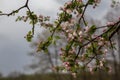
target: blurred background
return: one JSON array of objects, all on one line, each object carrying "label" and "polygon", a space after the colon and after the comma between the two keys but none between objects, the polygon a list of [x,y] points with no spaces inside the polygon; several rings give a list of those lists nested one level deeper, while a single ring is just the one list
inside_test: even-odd
[{"label": "blurred background", "polygon": [[[33,47],[31,47],[34,43],[34,41],[33,40],[33,44],[27,42],[25,38],[24,37],[27,33],[32,27],[29,23],[19,22],[15,22],[15,19],[20,15],[25,15],[26,13],[26,9],[22,9],[16,16],[9,16],[11,17],[4,16],[0,16],[0,73],[5,76],[12,74],[10,73],[17,74],[14,72],[17,72],[29,74],[36,72],[37,69],[31,69],[28,67],[36,68],[36,67],[40,69],[44,68],[42,66],[46,64],[39,63],[39,59],[36,63],[37,58],[38,60],[39,58],[39,57],[33,56],[34,50],[33,52]],[[100,0],[102,1],[100,5],[95,9],[94,9],[90,6],[87,11],[88,11],[86,15],[87,17],[88,15],[88,20],[92,22],[90,23],[95,23],[98,25],[102,25],[106,24],[107,21],[111,21],[111,20],[115,21],[117,17],[118,18],[120,11],[119,9],[120,7],[118,4],[117,8],[111,8],[111,0]],[[57,12],[59,12],[59,7],[61,7],[66,1],[70,1],[68,0],[30,0],[29,5],[32,11],[33,11],[37,14],[43,14],[47,16],[51,16],[51,19],[54,20],[57,18]],[[26,0],[0,0],[0,10],[6,13],[8,13],[12,11],[13,10],[17,9],[23,5],[24,5],[25,1]],[[40,36],[44,34],[44,29],[40,28],[40,26],[36,26],[36,32],[35,34]],[[34,40],[35,40],[39,40],[37,35]],[[109,17],[109,16],[111,16],[110,20]],[[113,17],[115,14],[115,18]],[[47,63],[50,61],[46,62]],[[46,68],[48,68],[47,66]],[[106,16],[108,17],[105,17]],[[37,64],[39,65],[36,65]]]}]

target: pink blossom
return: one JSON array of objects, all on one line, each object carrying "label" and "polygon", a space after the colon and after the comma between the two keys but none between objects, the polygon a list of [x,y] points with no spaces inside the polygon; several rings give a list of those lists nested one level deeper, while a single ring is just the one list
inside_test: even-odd
[{"label": "pink blossom", "polygon": [[112,26],[116,23],[113,22],[107,22],[107,26]]},{"label": "pink blossom", "polygon": [[59,54],[61,57],[63,54],[63,52],[60,51]]},{"label": "pink blossom", "polygon": [[89,70],[92,75],[93,73],[93,68],[91,67],[89,67]]},{"label": "pink blossom", "polygon": [[60,7],[60,10],[65,11],[67,10],[63,7]]},{"label": "pink blossom", "polygon": [[72,68],[69,66],[67,66],[66,69],[69,70]]},{"label": "pink blossom", "polygon": [[83,38],[80,38],[79,41],[82,42],[83,40]]},{"label": "pink blossom", "polygon": [[66,67],[69,67],[69,62],[65,62],[62,64]]},{"label": "pink blossom", "polygon": [[101,41],[99,42],[98,43],[99,46],[101,46],[105,44]]},{"label": "pink blossom", "polygon": [[96,4],[97,3],[100,3],[102,1],[100,0],[94,0]]},{"label": "pink blossom", "polygon": [[76,0],[81,3],[83,1],[81,0]]},{"label": "pink blossom", "polygon": [[38,16],[40,17],[38,18],[43,19],[43,16],[41,15]]},{"label": "pink blossom", "polygon": [[69,1],[65,4],[70,5],[73,3],[70,1]]},{"label": "pink blossom", "polygon": [[74,37],[70,32],[68,35],[68,38],[73,39]]},{"label": "pink blossom", "polygon": [[107,53],[109,51],[106,49],[105,48],[104,53]]},{"label": "pink blossom", "polygon": [[107,72],[111,73],[112,71],[112,67],[109,67],[109,71]]},{"label": "pink blossom", "polygon": [[90,28],[87,26],[85,28],[85,32],[88,32]]}]

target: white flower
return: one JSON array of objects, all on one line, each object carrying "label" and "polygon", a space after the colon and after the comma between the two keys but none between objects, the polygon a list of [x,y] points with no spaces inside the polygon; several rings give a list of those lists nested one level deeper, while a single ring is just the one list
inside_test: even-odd
[{"label": "white flower", "polygon": [[69,38],[72,38],[73,36],[70,32],[68,35]]},{"label": "white flower", "polygon": [[63,69],[65,70],[62,70],[63,73],[67,73],[67,70]]},{"label": "white flower", "polygon": [[87,26],[85,28],[85,32],[88,32],[90,28]]},{"label": "white flower", "polygon": [[104,62],[100,61],[100,67],[103,67],[103,63]]},{"label": "white flower", "polygon": [[67,34],[69,31],[70,30],[66,30]]},{"label": "white flower", "polygon": [[74,30],[73,35],[73,36],[77,36],[77,34]]},{"label": "white flower", "polygon": [[109,51],[106,49],[105,48],[104,53],[107,53]]},{"label": "white flower", "polygon": [[72,13],[72,10],[68,9],[65,11],[68,13]]},{"label": "white flower", "polygon": [[81,36],[83,33],[81,30],[78,34]]}]

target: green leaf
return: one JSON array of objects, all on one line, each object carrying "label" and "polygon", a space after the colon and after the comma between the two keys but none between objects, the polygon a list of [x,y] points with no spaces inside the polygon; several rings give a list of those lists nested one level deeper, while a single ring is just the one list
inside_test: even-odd
[{"label": "green leaf", "polygon": [[109,40],[108,33],[104,33],[102,36],[105,40]]},{"label": "green leaf", "polygon": [[84,57],[87,58],[89,57],[89,54],[84,54]]},{"label": "green leaf", "polygon": [[46,47],[44,51],[46,53],[48,53],[48,49]]},{"label": "green leaf", "polygon": [[48,48],[48,47],[52,42],[53,41],[49,41],[45,42],[44,46],[47,48]]},{"label": "green leaf", "polygon": [[79,8],[78,12],[81,13],[83,12],[82,8]]},{"label": "green leaf", "polygon": [[107,72],[111,69],[109,67],[105,67],[105,69]]},{"label": "green leaf", "polygon": [[54,38],[52,41],[52,44],[56,45],[56,40]]},{"label": "green leaf", "polygon": [[19,15],[16,19],[16,23],[17,21],[21,21],[22,19],[21,15],[20,17]]},{"label": "green leaf", "polygon": [[26,40],[29,42],[31,42],[33,37],[32,32],[33,31],[29,31],[26,37]]},{"label": "green leaf", "polygon": [[68,52],[72,46],[74,42],[75,41],[72,41],[66,45],[66,52]]},{"label": "green leaf", "polygon": [[92,4],[96,1],[94,0],[89,0],[89,4],[92,5],[94,5]]},{"label": "green leaf", "polygon": [[60,39],[60,36],[55,36],[55,39]]},{"label": "green leaf", "polygon": [[16,10],[15,13],[18,13],[19,11],[20,10]]},{"label": "green leaf", "polygon": [[96,60],[96,65],[99,65],[100,63],[100,61],[98,60]]},{"label": "green leaf", "polygon": [[0,11],[1,14],[3,12],[1,11]]},{"label": "green leaf", "polygon": [[95,72],[99,69],[96,67],[92,69],[94,70],[92,71],[96,71]]},{"label": "green leaf", "polygon": [[90,27],[89,34],[91,34],[91,35],[95,33],[96,29],[96,26],[94,25]]}]

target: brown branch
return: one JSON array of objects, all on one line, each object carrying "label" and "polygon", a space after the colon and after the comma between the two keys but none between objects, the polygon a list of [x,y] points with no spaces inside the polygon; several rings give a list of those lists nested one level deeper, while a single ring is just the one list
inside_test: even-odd
[{"label": "brown branch", "polygon": [[55,32],[62,22],[62,20],[60,20],[60,21],[54,29],[51,35],[52,38],[53,36],[55,33]]},{"label": "brown branch", "polygon": [[9,16],[20,11],[22,9],[27,7],[28,5],[29,0],[27,0],[25,4],[26,5],[24,5],[21,7],[9,13],[1,13],[0,16],[4,15]]},{"label": "brown branch", "polygon": [[[54,65],[52,60],[51,53],[50,52],[46,53],[48,54],[48,58],[52,69],[53,67],[54,69]],[[53,69],[53,71],[54,71],[54,70]]]},{"label": "brown branch", "polygon": [[82,14],[81,17],[80,17],[78,22],[80,23],[82,18],[83,18],[88,5],[89,4],[89,0],[88,1],[85,6]]},{"label": "brown branch", "polygon": [[95,60],[96,55],[90,59],[85,65],[86,67],[94,58]]},{"label": "brown branch", "polygon": [[[89,0],[88,1],[84,7],[84,9],[82,14],[80,18],[79,19],[78,24],[79,22],[80,24],[82,17],[84,22],[86,25],[86,23],[83,16],[84,16],[86,10],[89,3]],[[75,62],[77,58],[80,53],[82,47],[80,45],[78,51],[78,52],[74,60]]]},{"label": "brown branch", "polygon": [[26,7],[24,6],[21,7],[15,10],[10,13],[1,13],[0,16],[4,15],[9,16],[20,11],[22,9]]},{"label": "brown branch", "polygon": [[[33,22],[32,25],[33,26],[32,29],[32,35],[34,35],[35,24],[34,19],[33,17],[32,22]],[[32,14],[32,12],[27,4],[26,7],[28,10],[30,14],[30,16],[34,16]]]},{"label": "brown branch", "polygon": [[29,0],[27,0],[25,5],[27,8]]},{"label": "brown branch", "polygon": [[[25,5],[24,5],[21,7],[9,13],[1,13],[0,16],[4,15],[9,16],[18,12],[22,9],[25,8],[27,8],[30,14],[30,16],[34,16],[32,14],[32,12],[29,7],[28,5],[29,1],[30,0],[26,0]],[[32,26],[33,26],[32,29],[32,35],[34,35],[34,31],[35,25],[34,19],[32,19],[32,23],[33,21]]]},{"label": "brown branch", "polygon": [[120,24],[118,24],[117,28],[113,31],[109,37],[110,40],[120,29]]},{"label": "brown branch", "polygon": [[84,17],[82,18],[85,26],[87,26],[87,24]]}]

